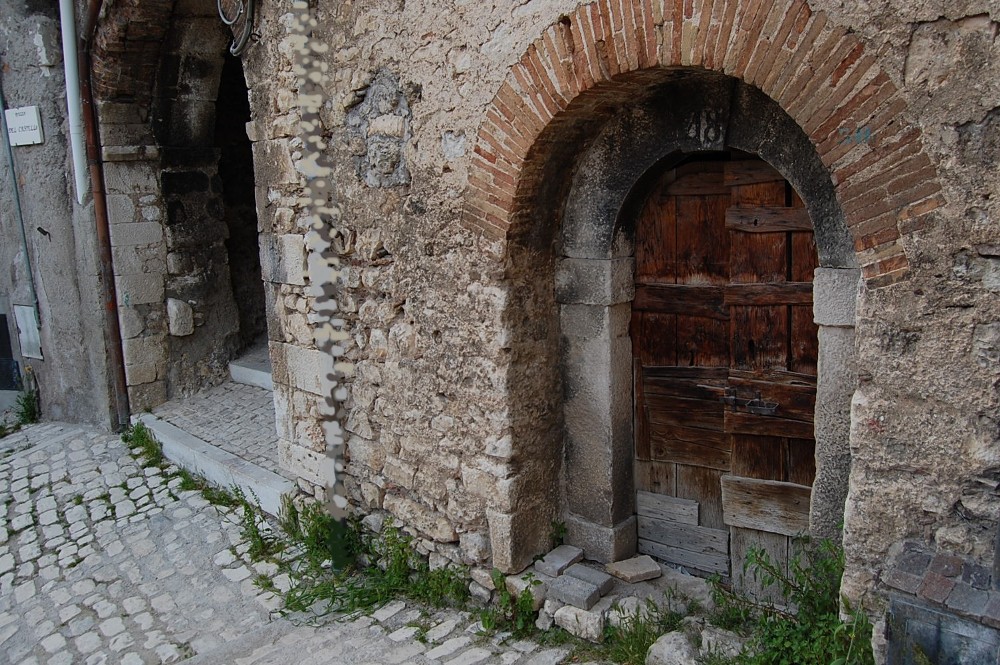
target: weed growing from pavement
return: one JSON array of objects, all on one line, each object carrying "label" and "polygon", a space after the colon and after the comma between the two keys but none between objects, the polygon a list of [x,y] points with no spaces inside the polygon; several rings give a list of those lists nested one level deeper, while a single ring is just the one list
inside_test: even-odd
[{"label": "weed growing from pavement", "polygon": [[[746,649],[734,659],[715,659],[719,665],[730,662],[734,665],[779,665],[786,662],[801,665],[872,665],[874,661],[870,645],[872,626],[866,614],[860,609],[853,610],[843,601],[849,615],[846,621],[841,619],[840,583],[844,566],[843,550],[826,540],[816,544],[806,542],[799,555],[789,561],[788,571],[772,562],[766,552],[754,548],[748,553],[744,569],[757,577],[764,588],[776,587],[781,595],[784,607],[738,594],[722,587],[717,581],[713,584],[716,609],[711,617],[713,624],[741,633],[749,637]],[[795,608],[794,613],[784,608]]]},{"label": "weed growing from pavement", "polygon": [[138,422],[126,428],[121,435],[122,440],[142,462],[144,467],[159,467],[163,465],[164,461],[161,445],[149,430],[144,423]]},{"label": "weed growing from pavement", "polygon": [[660,636],[678,629],[684,615],[659,606],[647,599],[646,605],[630,616],[626,616],[619,611],[619,622],[617,626],[607,625],[604,634],[604,642],[607,658],[614,662],[629,665],[644,665],[649,648]]},{"label": "weed growing from pavement", "polygon": [[536,628],[537,612],[534,608],[534,598],[531,588],[542,583],[531,576],[526,577],[527,585],[518,595],[513,594],[507,589],[505,577],[499,569],[493,569],[491,576],[496,591],[494,601],[492,605],[481,611],[480,620],[484,629],[488,631],[510,631],[514,636],[522,637],[532,633]]}]

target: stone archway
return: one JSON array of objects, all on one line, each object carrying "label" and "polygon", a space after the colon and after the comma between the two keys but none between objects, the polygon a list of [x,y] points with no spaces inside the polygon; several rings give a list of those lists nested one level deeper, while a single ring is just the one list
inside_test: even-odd
[{"label": "stone archway", "polygon": [[[674,77],[717,72],[743,82],[736,95],[755,96],[778,111],[754,137],[728,122],[730,144],[760,155],[788,177],[806,200],[817,230],[824,267],[837,271],[859,267],[868,289],[905,280],[909,266],[899,237],[925,223],[919,218],[943,204],[934,168],[923,149],[919,130],[905,120],[906,106],[892,83],[858,39],[800,1],[762,3],[718,2],[710,9],[672,12],[646,0],[623,3],[597,2],[580,7],[545,30],[514,66],[488,108],[477,139],[463,220],[466,226],[505,244],[511,297],[505,320],[511,360],[508,370],[512,458],[524,460],[516,477],[504,483],[488,514],[495,566],[517,571],[545,546],[558,506],[572,504],[572,481],[560,486],[560,473],[570,477],[577,445],[568,439],[565,451],[558,446],[579,388],[572,385],[571,348],[611,369],[622,352],[621,329],[613,315],[613,305],[628,302],[629,238],[606,220],[617,216],[626,194],[649,165],[664,155],[662,141],[655,150],[615,143],[609,148],[632,170],[617,179],[620,197],[604,213],[604,227],[584,226],[559,236],[555,231],[574,215],[576,181],[554,175],[587,170],[578,158],[614,120],[653,123],[656,115],[640,119],[622,109],[643,107]],[[628,551],[630,500],[603,489],[597,499],[602,519],[582,525],[574,537],[584,543],[592,532],[604,548],[597,558],[611,558]],[[817,312],[817,322],[826,321],[838,348],[853,349],[852,316],[857,274],[818,276],[817,289],[832,290],[841,306],[830,313]],[[712,122],[700,113],[677,114],[682,105],[676,97],[659,100],[658,109],[675,126],[676,150],[702,149],[720,139],[709,131]],[[605,440],[630,441],[629,429],[618,420],[628,393],[609,368],[590,388],[604,391],[598,428]],[[803,164],[792,164],[787,147],[764,140],[786,127],[813,156]],[[610,446],[603,457],[585,459],[615,486],[627,475]],[[835,380],[838,406],[827,417],[838,421],[837,434],[846,447],[844,394],[852,388],[848,373]],[[878,126],[880,138],[871,144],[845,143],[843,131]],[[564,344],[568,323],[598,335]],[[587,187],[608,188],[609,184],[577,186],[590,202],[603,200]],[[844,493],[839,469],[834,493]],[[582,312],[575,324],[566,318]]]}]

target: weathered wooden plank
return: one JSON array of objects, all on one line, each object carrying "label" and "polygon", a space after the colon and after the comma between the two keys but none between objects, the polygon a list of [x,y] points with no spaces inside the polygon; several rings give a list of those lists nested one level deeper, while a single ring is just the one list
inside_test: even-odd
[{"label": "weathered wooden plank", "polygon": [[726,377],[717,377],[708,376],[687,379],[653,376],[647,375],[642,384],[643,393],[672,397],[699,399],[717,401],[724,395],[725,388],[728,383]]},{"label": "weathered wooden plank", "polygon": [[785,482],[754,479],[723,475],[721,481],[724,522],[730,526],[751,529],[792,536],[808,531],[811,487]]},{"label": "weathered wooden plank", "polygon": [[630,333],[633,341],[633,356],[641,360],[643,365],[651,366],[676,365],[676,323],[678,316],[651,311],[636,310],[632,311],[632,317]]},{"label": "weathered wooden plank", "polygon": [[643,371],[646,378],[650,380],[709,380],[713,381],[720,380],[724,382],[728,379],[731,370],[725,368],[678,366],[660,366],[658,367],[645,367]]},{"label": "weathered wooden plank", "polygon": [[674,197],[662,195],[662,190],[668,180],[664,178],[649,196],[637,219],[635,237],[635,280],[640,283],[648,279],[660,281],[674,281],[674,269],[676,257],[676,209]]},{"label": "weathered wooden plank", "polygon": [[666,314],[682,314],[688,316],[697,316],[721,320],[728,320],[729,314],[724,304],[723,286],[697,286],[670,284],[637,284],[635,298],[632,305],[633,310],[646,310]]},{"label": "weathered wooden plank", "polygon": [[701,526],[721,530],[726,528],[723,517],[720,478],[726,472],[716,469],[688,465],[676,464],[676,497],[691,499],[699,502],[699,517]]},{"label": "weathered wooden plank", "polygon": [[732,206],[727,209],[725,223],[727,230],[748,233],[760,233],[802,231],[812,231],[813,225],[805,209],[790,208],[782,206],[767,206],[751,207]]},{"label": "weathered wooden plank", "polygon": [[750,185],[768,182],[780,182],[784,180],[781,174],[767,163],[757,159],[751,159],[726,162],[724,168],[724,181],[727,186],[735,186]]},{"label": "weathered wooden plank", "polygon": [[729,321],[697,316],[677,315],[676,347],[678,364],[688,364],[694,366],[705,366],[724,367],[729,365],[730,354],[729,349]]},{"label": "weathered wooden plank", "polygon": [[810,423],[814,421],[815,407],[815,385],[784,381],[769,381],[767,376],[777,376],[776,372],[749,377],[745,374],[738,375],[734,373],[730,377],[729,386],[735,389],[738,396],[742,398],[753,398],[759,393],[763,402],[778,403],[777,411],[773,415],[761,417],[795,420]]},{"label": "weathered wooden plank", "polygon": [[678,548],[700,553],[728,555],[729,532],[725,529],[718,529],[682,524],[676,522],[637,515],[638,538],[662,543]]},{"label": "weathered wooden plank", "polygon": [[731,434],[732,443],[731,472],[733,476],[769,480],[787,481],[787,457],[783,438],[751,435]]},{"label": "weathered wooden plank", "polygon": [[694,526],[698,526],[698,502],[640,490],[636,492],[636,510],[638,515]]},{"label": "weathered wooden plank", "polygon": [[[677,437],[674,433],[677,427],[657,428],[655,424],[650,427],[649,439],[650,445],[650,457],[655,460],[715,469],[723,471],[729,471],[731,454],[729,448],[718,448],[715,440],[712,445],[703,445],[697,441],[684,440]],[[700,431],[710,435],[718,435],[717,438],[728,440],[729,436],[721,432],[715,432],[708,430],[688,430],[692,431]]]},{"label": "weathered wooden plank", "polygon": [[787,455],[787,477],[783,480],[800,485],[812,486],[816,476],[815,455],[815,441],[810,439],[790,439],[785,439]]},{"label": "weathered wooden plank", "polygon": [[720,432],[724,431],[725,423],[722,403],[705,400],[689,400],[670,397],[664,397],[653,394],[644,395],[647,421],[652,429],[653,424],[674,427],[688,427],[715,431]]},{"label": "weathered wooden plank", "polygon": [[751,381],[763,381],[773,384],[807,387],[815,390],[816,384],[816,376],[808,374],[777,369],[757,370],[744,370],[732,367],[727,375],[732,379]]},{"label": "weathered wooden plank", "polygon": [[724,306],[764,306],[787,305],[811,305],[813,298],[813,286],[811,282],[777,282],[764,284],[732,284],[725,287],[724,298]]},{"label": "weathered wooden plank", "polygon": [[740,412],[726,411],[724,417],[723,431],[733,434],[745,434],[803,439],[813,439],[815,435],[814,422],[799,421],[780,417],[780,406],[779,413],[774,416],[769,416]]},{"label": "weathered wooden plank", "polygon": [[724,196],[730,194],[729,186],[724,182],[723,169],[721,163],[717,165],[703,162],[683,165],[675,169],[675,176],[672,181],[662,183],[660,191],[665,194],[674,195],[695,195],[699,196],[710,195]]},{"label": "weathered wooden plank", "polygon": [[642,554],[647,554],[665,562],[691,569],[697,569],[710,574],[714,573],[724,576],[729,576],[729,559],[728,555],[698,553],[656,542],[638,539],[638,551]]},{"label": "weathered wooden plank", "polygon": [[676,465],[672,463],[666,463],[636,459],[634,467],[634,478],[635,488],[639,490],[674,496],[676,492]]},{"label": "weathered wooden plank", "polygon": [[753,568],[743,571],[743,563],[751,549],[762,550],[780,571],[787,573],[787,564],[789,544],[789,538],[784,535],[734,527],[730,529],[731,535],[731,554],[733,562],[732,579],[734,590],[743,593],[760,602],[782,605],[784,600],[777,585],[765,586],[761,578]]},{"label": "weathered wooden plank", "polygon": [[725,227],[726,210],[731,202],[727,191],[724,196],[683,196],[675,197],[677,213],[676,262],[677,284],[696,285],[725,285],[729,280],[729,253],[731,233]]}]

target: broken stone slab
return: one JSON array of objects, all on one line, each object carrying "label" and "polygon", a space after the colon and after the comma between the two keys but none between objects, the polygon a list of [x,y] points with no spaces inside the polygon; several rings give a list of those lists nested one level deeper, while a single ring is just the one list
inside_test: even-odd
[{"label": "broken stone slab", "polygon": [[518,575],[511,575],[506,578],[506,587],[508,592],[516,598],[520,597],[524,590],[528,589],[532,595],[533,603],[533,610],[537,610],[542,607],[547,595],[548,589],[548,585],[555,579],[550,576],[535,572],[531,572]]},{"label": "broken stone slab", "polygon": [[557,601],[585,610],[590,610],[601,597],[601,593],[596,585],[578,578],[565,575],[562,575],[551,582],[548,586],[548,597]]},{"label": "broken stone slab", "polygon": [[607,564],[606,569],[608,573],[628,583],[634,583],[657,578],[662,575],[662,571],[658,563],[648,555],[642,555],[621,561]]},{"label": "broken stone slab", "polygon": [[579,563],[576,563],[567,568],[564,574],[587,582],[596,586],[602,596],[610,592],[614,585],[614,579],[609,575],[603,572]]},{"label": "broken stone slab", "polygon": [[571,605],[567,605],[556,611],[554,617],[555,623],[574,636],[593,642],[603,642],[605,621],[603,612],[591,612]]},{"label": "broken stone slab", "polygon": [[583,550],[577,547],[566,545],[561,545],[548,553],[540,560],[535,563],[535,569],[540,573],[553,577],[557,577],[562,574],[565,569],[583,559]]},{"label": "broken stone slab", "polygon": [[668,567],[661,567],[662,575],[653,582],[652,586],[663,591],[670,601],[669,605],[672,610],[686,613],[691,601],[695,602],[703,611],[710,611],[715,607],[710,583],[705,579],[692,576]]},{"label": "broken stone slab", "polygon": [[687,636],[682,631],[676,631],[665,634],[656,640],[647,652],[646,665],[696,665],[698,655]]}]

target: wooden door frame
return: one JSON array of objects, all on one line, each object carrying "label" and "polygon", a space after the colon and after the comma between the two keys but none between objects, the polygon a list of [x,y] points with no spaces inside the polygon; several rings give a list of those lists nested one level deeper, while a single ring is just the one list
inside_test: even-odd
[{"label": "wooden door frame", "polygon": [[760,156],[786,177],[803,199],[815,227],[820,266],[814,276],[814,320],[819,326],[819,352],[815,422],[817,471],[811,503],[810,532],[839,540],[850,467],[850,405],[856,384],[855,313],[860,274],[850,237],[829,175],[807,136],[781,108],[760,92],[728,77],[706,75],[673,83],[669,92],[614,118],[580,157],[562,218],[561,253],[555,272],[555,294],[560,314],[565,439],[561,517],[567,526],[567,542],[583,547],[588,558],[601,561],[621,560],[636,552],[636,526],[634,514],[632,349],[627,329],[634,295],[634,215],[654,176],[689,153],[734,148]]}]

